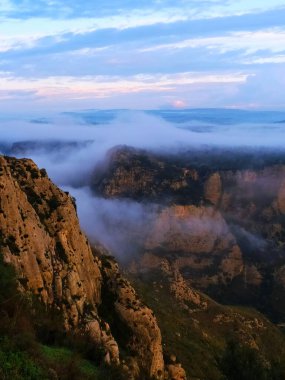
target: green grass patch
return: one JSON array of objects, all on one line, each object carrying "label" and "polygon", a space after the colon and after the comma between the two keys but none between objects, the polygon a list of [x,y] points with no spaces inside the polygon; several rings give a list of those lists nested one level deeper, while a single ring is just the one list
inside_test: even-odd
[{"label": "green grass patch", "polygon": [[94,364],[87,360],[83,358],[77,353],[67,348],[63,347],[55,347],[44,345],[42,345],[42,351],[44,356],[53,366],[57,367],[59,366],[68,367],[72,365],[72,363],[77,367],[79,372],[80,372],[84,375],[84,379],[97,379],[100,374],[100,369]]},{"label": "green grass patch", "polygon": [[[184,308],[171,294],[167,283],[160,274],[152,273],[152,276],[129,276],[132,283],[140,296],[154,312],[161,330],[165,354],[175,354],[187,373],[189,379],[221,380],[223,377],[220,363],[226,349],[227,339],[246,340],[248,336],[252,336],[258,345],[260,355],[274,368],[274,361],[284,359],[285,343],[284,336],[280,330],[266,319],[263,315],[254,309],[241,306],[224,306],[207,297],[209,305],[208,309],[195,311],[196,307],[189,304],[189,308]],[[239,335],[241,331],[245,331],[245,338]],[[216,318],[221,316],[221,322]],[[279,380],[284,378],[275,378]]]},{"label": "green grass patch", "polygon": [[0,378],[3,380],[36,380],[40,379],[44,380],[48,379],[45,375],[45,371],[40,361],[37,360],[26,353],[20,350],[16,347],[14,341],[7,337],[2,337],[0,340]]}]

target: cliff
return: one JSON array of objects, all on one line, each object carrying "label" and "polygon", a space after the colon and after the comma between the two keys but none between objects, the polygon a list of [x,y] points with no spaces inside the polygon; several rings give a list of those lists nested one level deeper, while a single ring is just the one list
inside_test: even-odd
[{"label": "cliff", "polygon": [[[219,357],[223,355],[223,352],[227,352],[227,343],[230,338],[244,347],[249,348],[261,358],[261,362],[266,363],[266,367],[275,368],[278,358],[283,362],[285,353],[285,345],[284,334],[265,317],[253,309],[239,306],[224,305],[215,301],[205,294],[192,287],[180,272],[175,263],[171,264],[168,259],[161,259],[156,266],[129,275],[132,282],[137,290],[153,309],[158,319],[164,341],[167,363],[175,363],[177,355],[183,366],[193,379],[200,378],[215,380],[221,379],[221,368],[219,364]],[[236,370],[236,362],[233,362],[233,366]],[[284,376],[280,372],[280,379]],[[148,260],[153,260],[150,256]]]},{"label": "cliff", "polygon": [[283,152],[246,150],[204,149],[176,154],[158,154],[126,147],[118,147],[111,150],[103,163],[95,168],[90,184],[95,194],[106,198],[129,199],[146,204],[160,204],[153,216],[143,245],[139,250],[136,262],[131,269],[143,270],[156,268],[164,260],[175,266],[189,283],[201,289],[222,302],[235,302],[253,305],[268,313],[272,318],[283,320],[285,315],[284,303],[275,300],[285,297],[284,276],[285,250],[285,222],[284,218],[285,190],[285,161]]},{"label": "cliff", "polygon": [[40,170],[31,160],[25,159],[20,160],[0,156],[0,249],[6,263],[10,263],[16,270],[21,291],[34,294],[48,308],[58,311],[62,317],[64,330],[88,334],[94,345],[94,349],[101,349],[105,362],[117,365],[121,362],[129,378],[163,378],[165,369],[163,356],[160,330],[153,312],[139,300],[133,288],[120,274],[117,265],[109,257],[103,257],[99,250],[92,251],[87,239],[80,229],[76,211],[75,201],[69,194],[62,191],[51,182],[44,169]]},{"label": "cliff", "polygon": [[169,260],[179,270],[188,270],[187,277],[191,279],[191,283],[197,285],[201,288],[205,288],[209,285],[214,284],[226,284],[242,273],[243,269],[243,264],[242,255],[234,237],[220,212],[211,207],[197,206],[190,205],[186,206],[177,205],[165,208],[158,214],[151,231],[145,244],[145,255],[152,253]]}]

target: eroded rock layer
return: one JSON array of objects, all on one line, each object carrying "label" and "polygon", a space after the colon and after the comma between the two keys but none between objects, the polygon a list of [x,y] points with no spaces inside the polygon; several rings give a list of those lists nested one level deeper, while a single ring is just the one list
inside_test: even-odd
[{"label": "eroded rock layer", "polygon": [[[203,290],[223,302],[244,302],[264,310],[275,319],[285,320],[284,302],[279,301],[285,297],[284,277],[285,255],[285,163],[284,152],[245,150],[207,149],[195,150],[175,155],[158,154],[126,147],[118,147],[111,150],[102,165],[96,167],[90,185],[94,193],[107,198],[128,199],[145,204],[160,204],[153,213],[144,241],[131,269],[144,270],[158,268],[163,260],[167,260],[171,266],[175,265],[189,283]],[[130,233],[135,228],[130,225]]]},{"label": "eroded rock layer", "polygon": [[25,159],[20,160],[0,156],[0,249],[6,262],[12,264],[17,272],[21,289],[36,294],[43,303],[59,311],[63,318],[63,328],[70,330],[87,331],[95,346],[104,349],[105,362],[117,364],[121,361],[121,350],[125,352],[124,367],[130,378],[164,378],[165,373],[160,331],[152,311],[139,300],[133,288],[121,275],[116,264],[109,257],[103,257],[98,250],[92,251],[85,235],[81,232],[77,216],[75,201],[69,194],[62,191],[51,182],[44,170],[39,170],[31,160]]}]

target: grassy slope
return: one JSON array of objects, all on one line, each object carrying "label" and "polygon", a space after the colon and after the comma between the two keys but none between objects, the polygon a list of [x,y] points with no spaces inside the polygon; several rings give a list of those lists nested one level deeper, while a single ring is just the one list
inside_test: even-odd
[{"label": "grassy slope", "polygon": [[[253,309],[238,307],[224,306],[209,300],[209,309],[197,311],[187,309],[180,304],[171,296],[167,287],[161,280],[155,281],[130,277],[133,284],[142,298],[153,309],[162,332],[165,351],[170,354],[175,354],[187,372],[189,379],[221,380],[221,373],[218,367],[218,362],[223,353],[227,340],[231,338],[243,341],[252,340],[258,345],[260,354],[270,362],[281,356],[285,358],[285,336],[278,328],[265,319],[263,315]],[[217,323],[212,321],[219,315],[229,316],[229,321]],[[263,328],[257,328],[254,323],[250,325],[247,321],[261,321]]]},{"label": "grassy slope", "polygon": [[[57,329],[61,330],[61,325],[56,326],[57,321],[52,314],[43,311],[41,305],[35,300],[27,295],[20,293],[17,287],[16,276],[13,268],[3,262],[0,245],[0,380],[47,380],[57,378],[61,380],[109,380],[115,379],[113,369],[100,366],[98,360],[91,361],[84,359],[85,352],[87,348],[87,343],[82,346],[82,341],[74,341],[60,332],[54,339],[54,342],[46,343],[47,337],[51,337],[53,332]],[[40,331],[45,331],[45,339],[40,332]],[[51,343],[56,344],[56,347],[51,345]]]}]

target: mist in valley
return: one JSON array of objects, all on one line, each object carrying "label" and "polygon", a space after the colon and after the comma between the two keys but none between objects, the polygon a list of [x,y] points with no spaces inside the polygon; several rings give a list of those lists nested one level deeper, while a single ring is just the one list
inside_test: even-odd
[{"label": "mist in valley", "polygon": [[[265,118],[266,122],[253,117],[237,119],[222,118],[209,110],[211,117],[197,117],[198,113],[186,116],[184,112],[170,114],[135,111],[114,112],[112,119],[96,118],[96,112],[86,117],[86,113],[56,115],[34,119],[12,120],[0,120],[0,151],[4,154],[20,157],[28,157],[34,160],[39,167],[46,169],[51,179],[59,186],[70,192],[76,199],[79,217],[82,227],[92,242],[100,241],[119,258],[131,257],[136,251],[140,250],[160,207],[157,203],[117,199],[105,199],[101,196],[97,196],[90,188],[90,182],[96,170],[100,170],[106,163],[106,157],[111,149],[118,146],[128,146],[149,151],[155,154],[203,166],[210,167],[228,165],[236,165],[237,160],[245,160],[248,166],[251,160],[262,166],[264,157],[270,161],[271,155],[278,164],[278,156],[284,162],[285,125],[281,122],[283,115],[276,114],[276,118]],[[219,117],[221,122],[217,123]]]}]

